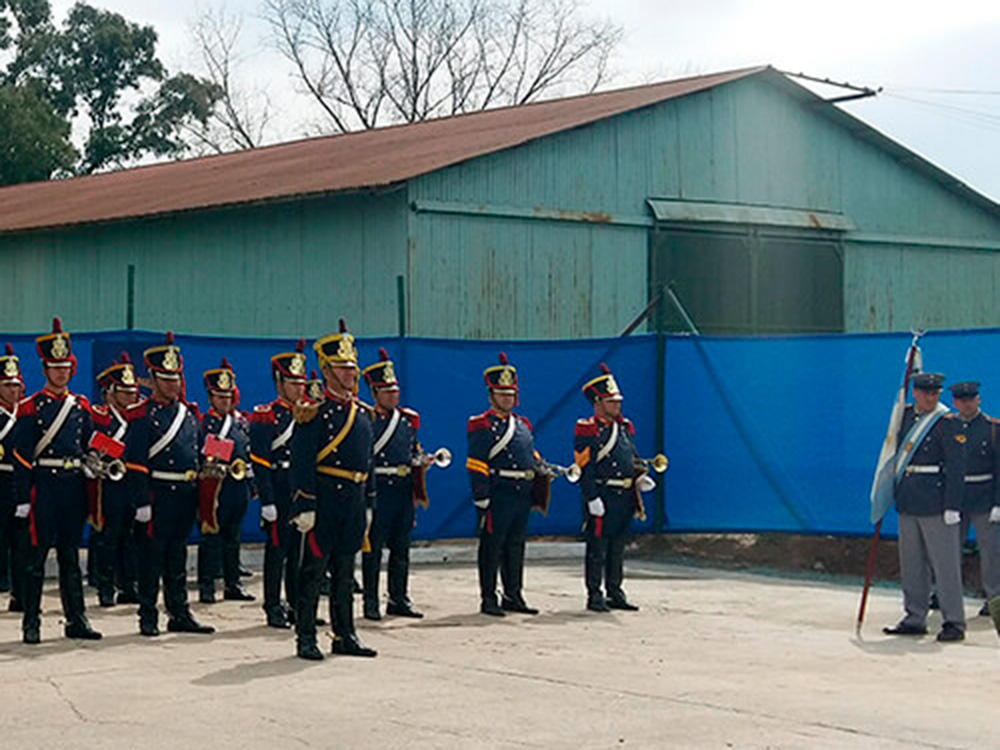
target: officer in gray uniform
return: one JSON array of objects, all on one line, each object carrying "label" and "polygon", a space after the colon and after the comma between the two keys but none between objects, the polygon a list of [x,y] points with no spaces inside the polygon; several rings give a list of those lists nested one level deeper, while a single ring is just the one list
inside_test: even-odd
[{"label": "officer in gray uniform", "polygon": [[[996,524],[1000,522],[1000,498],[995,478],[1000,471],[1000,453],[997,449],[998,421],[980,411],[979,382],[965,381],[949,387],[957,414],[954,419],[957,438],[964,444],[966,461],[965,474],[965,490],[963,498],[961,539],[966,539],[969,525],[974,529],[980,558],[981,581],[988,600],[1000,594],[1000,535]],[[988,605],[984,604],[979,615],[989,615]]]},{"label": "officer in gray uniform", "polygon": [[948,418],[939,398],[944,376],[938,373],[920,373],[912,378],[914,403],[906,406],[900,431],[896,465],[904,465],[905,469],[894,489],[898,518],[898,542],[905,615],[897,625],[883,628],[884,633],[892,635],[923,635],[927,633],[927,619],[932,573],[936,586],[944,623],[936,639],[942,642],[961,641],[965,636],[965,619],[962,595],[960,523],[965,471],[964,435],[956,429],[956,420]]}]

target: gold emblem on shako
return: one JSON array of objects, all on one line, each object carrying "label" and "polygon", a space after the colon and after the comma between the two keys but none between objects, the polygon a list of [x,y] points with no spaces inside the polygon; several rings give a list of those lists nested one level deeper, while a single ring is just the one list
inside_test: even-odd
[{"label": "gold emblem on shako", "polygon": [[5,377],[16,377],[19,375],[17,361],[15,358],[10,358],[6,360],[4,367],[4,373]]},{"label": "gold emblem on shako", "polygon": [[124,385],[128,385],[130,386],[135,384],[135,379],[133,371],[129,365],[122,369],[121,381]]},{"label": "gold emblem on shako", "polygon": [[502,386],[512,386],[514,383],[513,373],[511,368],[504,368],[501,372],[498,379],[498,384]]},{"label": "gold emblem on shako", "polygon": [[179,362],[176,350],[173,348],[168,348],[162,360],[163,367],[168,370],[176,370],[179,366]]},{"label": "gold emblem on shako", "polygon": [[607,379],[607,393],[610,395],[620,395],[620,390],[613,376],[609,376]]},{"label": "gold emblem on shako", "polygon": [[337,354],[336,356],[340,359],[347,360],[352,360],[356,359],[356,354],[352,345],[353,337],[346,335],[340,339]]},{"label": "gold emblem on shako", "polygon": [[298,354],[293,356],[289,364],[289,372],[294,375],[304,375],[305,371],[305,356]]},{"label": "gold emblem on shako", "polygon": [[222,389],[229,389],[232,385],[232,380],[228,371],[224,370],[219,374],[218,381],[218,387]]},{"label": "gold emblem on shako", "polygon": [[397,383],[396,378],[392,364],[393,363],[387,363],[384,368],[383,375],[383,381],[386,383]]},{"label": "gold emblem on shako", "polygon": [[56,336],[53,341],[51,349],[52,356],[57,359],[63,359],[68,355],[69,351],[64,337],[60,336]]}]

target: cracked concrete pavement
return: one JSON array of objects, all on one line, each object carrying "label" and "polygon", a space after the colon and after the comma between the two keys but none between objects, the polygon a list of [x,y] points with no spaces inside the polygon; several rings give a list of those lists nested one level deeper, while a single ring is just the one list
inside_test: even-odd
[{"label": "cracked concrete pavement", "polygon": [[[975,617],[978,602],[967,600],[970,630],[966,643],[941,646],[933,638],[893,639],[881,635],[880,627],[899,618],[900,598],[897,588],[875,588],[862,638],[853,633],[859,586],[673,565],[645,559],[627,561],[626,586],[641,612],[597,615],[584,611],[580,546],[532,543],[525,595],[542,614],[494,619],[479,615],[472,545],[436,546],[414,552],[417,560],[450,560],[413,566],[411,595],[428,616],[419,621],[388,618],[377,624],[358,619],[361,637],[381,652],[375,660],[330,657],[318,665],[294,659],[292,633],[265,628],[259,603],[192,604],[197,616],[219,628],[214,636],[171,635],[145,640],[136,633],[135,607],[97,608],[88,590],[88,614],[106,638],[93,644],[63,639],[55,582],[47,584],[41,646],[21,645],[19,617],[0,613],[0,735],[4,748],[214,748],[218,750],[282,747],[349,748],[666,748],[980,748],[1000,745],[1000,731],[992,717],[999,641],[988,619]],[[259,572],[248,585],[260,595]]]}]

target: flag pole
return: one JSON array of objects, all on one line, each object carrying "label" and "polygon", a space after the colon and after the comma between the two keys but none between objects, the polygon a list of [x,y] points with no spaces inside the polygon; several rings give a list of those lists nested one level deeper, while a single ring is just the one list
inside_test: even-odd
[{"label": "flag pole", "polygon": [[[869,548],[866,564],[865,578],[856,621],[856,634],[860,635],[864,619],[869,592],[876,561],[876,555],[882,522],[881,516],[875,524]],[[913,338],[907,354],[902,387],[904,401],[907,393],[917,351],[919,338],[922,336],[922,332],[913,331]]]}]

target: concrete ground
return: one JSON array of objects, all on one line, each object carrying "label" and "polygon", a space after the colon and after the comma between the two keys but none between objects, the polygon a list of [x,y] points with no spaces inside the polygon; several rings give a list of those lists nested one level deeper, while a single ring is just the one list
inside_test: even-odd
[{"label": "concrete ground", "polygon": [[[264,627],[258,603],[193,604],[197,617],[219,628],[214,637],[165,634],[155,639],[140,639],[133,607],[97,608],[88,590],[90,620],[106,637],[95,644],[63,639],[57,592],[47,585],[42,645],[22,646],[18,616],[0,613],[0,742],[4,748],[380,748],[830,748],[986,748],[1000,746],[1000,727],[994,719],[1000,650],[990,621],[975,615],[979,602],[968,600],[969,634],[964,644],[938,645],[933,638],[895,639],[881,636],[880,627],[899,619],[899,590],[875,588],[861,640],[853,634],[859,587],[631,560],[625,586],[641,612],[595,615],[583,611],[580,546],[534,544],[525,597],[543,613],[495,619],[479,615],[472,546],[433,547],[416,553],[424,561],[412,570],[412,598],[428,614],[425,620],[358,621],[362,640],[380,651],[374,660],[334,657],[312,664],[294,658],[293,635]],[[259,572],[248,585],[260,593]]]}]

